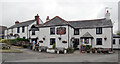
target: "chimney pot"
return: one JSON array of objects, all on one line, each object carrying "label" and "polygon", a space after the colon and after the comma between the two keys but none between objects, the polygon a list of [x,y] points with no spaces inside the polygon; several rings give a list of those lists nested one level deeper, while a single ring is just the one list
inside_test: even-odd
[{"label": "chimney pot", "polygon": [[15,24],[19,24],[19,21],[16,21]]},{"label": "chimney pot", "polygon": [[36,23],[37,24],[39,24],[39,17],[38,13],[35,17]]},{"label": "chimney pot", "polygon": [[49,16],[47,16],[46,21],[50,20],[49,19]]}]

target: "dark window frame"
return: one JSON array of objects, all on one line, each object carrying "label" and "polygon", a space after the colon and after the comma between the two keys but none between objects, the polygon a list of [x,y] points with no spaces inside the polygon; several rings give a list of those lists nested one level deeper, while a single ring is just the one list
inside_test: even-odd
[{"label": "dark window frame", "polygon": [[51,27],[50,30],[50,35],[55,35],[55,27]]},{"label": "dark window frame", "polygon": [[96,30],[96,34],[102,34],[102,27],[97,27]]},{"label": "dark window frame", "polygon": [[119,46],[120,44],[120,38],[119,40]]},{"label": "dark window frame", "polygon": [[[55,41],[55,38],[50,38],[50,45],[53,45],[57,41]],[[54,40],[52,41],[52,40]],[[53,42],[54,41],[54,42]]]},{"label": "dark window frame", "polygon": [[25,31],[25,26],[22,26],[22,33],[26,32]]},{"label": "dark window frame", "polygon": [[17,33],[20,33],[20,27],[17,27]]},{"label": "dark window frame", "polygon": [[102,45],[102,38],[96,38],[96,45]]},{"label": "dark window frame", "polygon": [[114,38],[113,41],[113,45],[117,44],[115,43],[116,41]]},{"label": "dark window frame", "polygon": [[[79,29],[74,29],[74,35],[79,35]],[[77,31],[77,32],[76,33],[76,31]]]},{"label": "dark window frame", "polygon": [[32,35],[35,35],[35,31],[32,31]]}]

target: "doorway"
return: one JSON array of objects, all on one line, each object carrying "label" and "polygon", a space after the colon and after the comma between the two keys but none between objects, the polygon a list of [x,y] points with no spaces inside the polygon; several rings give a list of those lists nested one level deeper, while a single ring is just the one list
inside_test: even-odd
[{"label": "doorway", "polygon": [[79,46],[78,48],[79,42],[79,38],[75,38],[73,42],[73,47],[75,50],[79,50]]},{"label": "doorway", "polygon": [[50,38],[50,45],[53,45],[53,48],[56,48],[56,43],[55,38]]},{"label": "doorway", "polygon": [[37,39],[35,38],[30,39],[32,40],[33,43],[34,39],[37,44]]}]

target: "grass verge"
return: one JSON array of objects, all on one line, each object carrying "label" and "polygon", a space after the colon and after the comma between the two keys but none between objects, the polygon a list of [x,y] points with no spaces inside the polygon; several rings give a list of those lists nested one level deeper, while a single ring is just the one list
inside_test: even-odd
[{"label": "grass verge", "polygon": [[4,50],[0,49],[0,53],[22,53],[22,51],[14,49],[12,49]]}]

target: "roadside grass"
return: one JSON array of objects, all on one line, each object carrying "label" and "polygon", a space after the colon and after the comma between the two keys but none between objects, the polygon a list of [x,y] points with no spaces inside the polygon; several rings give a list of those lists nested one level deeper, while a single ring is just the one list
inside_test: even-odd
[{"label": "roadside grass", "polygon": [[22,51],[14,49],[4,49],[6,50],[0,49],[0,53],[22,53]]}]

